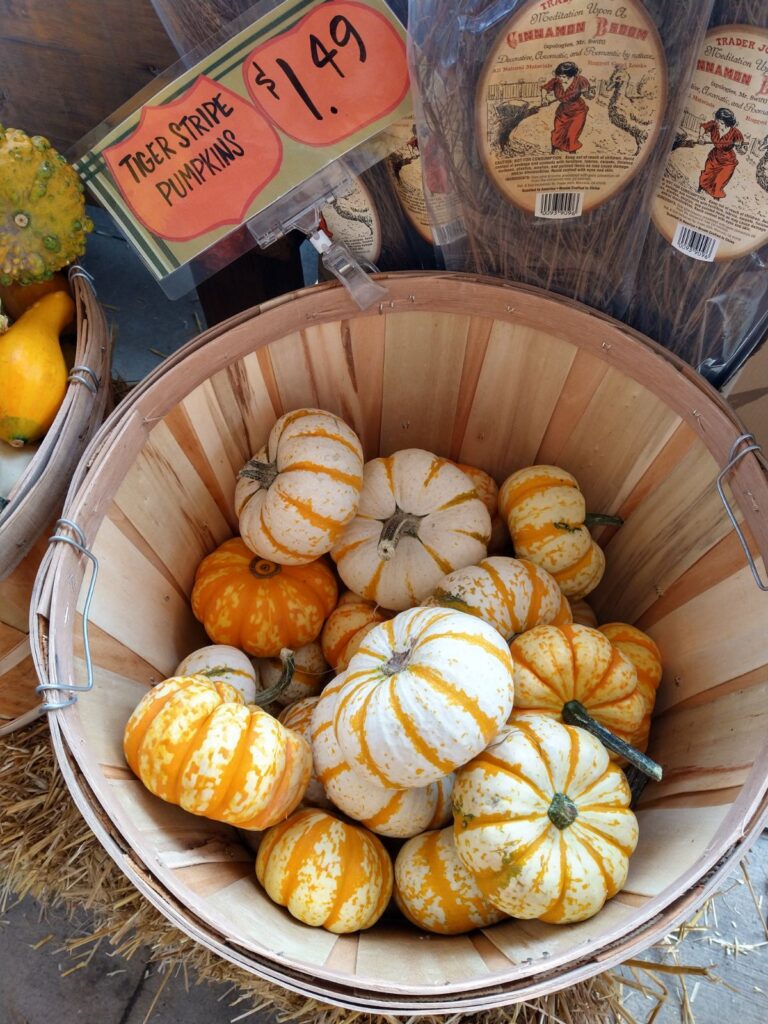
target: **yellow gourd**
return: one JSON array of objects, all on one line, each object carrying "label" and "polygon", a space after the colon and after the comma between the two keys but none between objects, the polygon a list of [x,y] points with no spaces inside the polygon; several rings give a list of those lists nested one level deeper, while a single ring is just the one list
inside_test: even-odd
[{"label": "yellow gourd", "polygon": [[65,395],[68,373],[64,357],[59,342],[59,334],[74,317],[74,303],[66,292],[55,292],[43,297],[21,316],[0,338],[0,439],[16,447],[20,447],[43,436],[51,425]]}]

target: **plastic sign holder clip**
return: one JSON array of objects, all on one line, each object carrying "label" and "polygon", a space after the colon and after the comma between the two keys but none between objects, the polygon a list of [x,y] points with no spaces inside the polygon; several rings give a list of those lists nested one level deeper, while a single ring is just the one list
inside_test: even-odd
[{"label": "plastic sign holder clip", "polygon": [[340,281],[360,309],[366,309],[375,304],[384,301],[388,293],[387,289],[372,280],[369,274],[378,272],[376,266],[368,261],[360,262],[344,243],[335,242],[322,227],[321,208],[334,199],[335,192],[331,190],[329,194],[280,224],[279,230],[273,230],[266,234],[258,233],[250,223],[249,228],[261,248],[266,248],[282,236],[293,230],[298,230],[307,238],[320,255],[324,267]]}]

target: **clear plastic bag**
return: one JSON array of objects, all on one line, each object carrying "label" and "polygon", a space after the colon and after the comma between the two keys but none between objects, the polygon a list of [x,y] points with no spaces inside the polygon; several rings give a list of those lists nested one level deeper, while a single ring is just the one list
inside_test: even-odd
[{"label": "clear plastic bag", "polygon": [[[654,221],[642,253],[635,297],[630,314],[631,323],[700,370],[716,386],[722,386],[756,347],[768,329],[768,59],[759,46],[768,46],[768,4],[763,0],[717,0],[700,60],[703,66],[697,71],[654,211]],[[717,112],[734,122],[715,127]]]},{"label": "clear plastic bag", "polygon": [[586,2],[582,0],[410,0],[409,15],[411,79],[435,233],[448,269],[472,270],[554,290],[621,318],[626,312],[632,295],[639,253],[649,225],[649,204],[679,122],[682,100],[712,7],[710,0],[641,0]]}]

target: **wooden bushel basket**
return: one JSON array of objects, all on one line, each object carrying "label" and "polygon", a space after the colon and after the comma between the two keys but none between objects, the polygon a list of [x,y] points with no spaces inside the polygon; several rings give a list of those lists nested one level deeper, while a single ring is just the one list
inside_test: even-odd
[{"label": "wooden bushel basket", "polygon": [[34,692],[35,677],[28,635],[29,610],[34,581],[47,547],[47,539],[54,521],[62,506],[74,472],[86,446],[102,422],[110,393],[110,337],[105,317],[88,277],[80,267],[72,267],[69,277],[76,308],[76,336],[75,361],[62,405],[33,458],[15,485],[9,503],[0,516],[0,735],[10,721],[34,708],[37,702]]},{"label": "wooden bushel basket", "polygon": [[[64,514],[79,526],[100,567],[89,618],[95,686],[50,718],[57,756],[77,804],[111,855],[149,900],[190,936],[253,973],[337,1005],[393,1014],[439,1013],[499,1006],[569,986],[645,949],[693,911],[760,831],[768,803],[768,595],[759,591],[741,543],[715,487],[719,473],[737,456],[724,478],[724,493],[759,565],[768,550],[768,478],[729,409],[692,371],[615,323],[565,300],[471,276],[412,274],[383,277],[391,300],[361,314],[339,287],[321,287],[281,298],[210,331],[191,343],[136,390],[108,421],[82,466]],[[626,525],[603,535],[609,569],[593,601],[600,618],[635,622],[658,641],[666,663],[649,752],[665,766],[664,782],[647,788],[639,808],[640,840],[625,889],[588,923],[563,927],[514,920],[458,938],[428,936],[393,918],[359,935],[339,937],[303,926],[269,901],[254,879],[253,856],[234,830],[181,811],[151,796],[127,769],[122,752],[123,726],[141,695],[205,639],[187,603],[198,561],[237,528],[232,503],[236,473],[283,412],[309,404],[341,414],[361,436],[368,457],[417,446],[482,467],[498,478],[534,461],[559,464],[577,475],[591,508],[622,515]],[[51,551],[36,586],[33,646],[39,673],[61,687],[54,697],[63,703],[86,678],[79,615],[90,571],[81,553],[63,544]]]}]

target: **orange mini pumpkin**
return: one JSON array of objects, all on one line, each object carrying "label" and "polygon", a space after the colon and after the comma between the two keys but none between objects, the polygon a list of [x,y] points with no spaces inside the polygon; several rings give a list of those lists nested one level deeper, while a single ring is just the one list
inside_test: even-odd
[{"label": "orange mini pumpkin", "polygon": [[380,608],[374,603],[348,590],[341,597],[336,608],[332,611],[323,628],[321,639],[323,654],[326,660],[337,673],[344,671],[366,635],[376,625],[393,617],[394,613]]},{"label": "orange mini pumpkin", "polygon": [[391,897],[393,885],[393,871],[390,857],[378,838],[364,828],[346,823],[321,810],[310,808],[298,812],[286,821],[267,832],[260,845],[256,862],[256,876],[272,900],[288,909],[293,916],[311,926],[320,927],[337,934],[351,933],[371,927],[382,915]]},{"label": "orange mini pumpkin", "polygon": [[466,464],[455,463],[474,483],[476,492],[486,506],[491,517],[491,535],[488,544],[488,555],[507,553],[511,548],[511,540],[507,526],[499,512],[499,488],[495,480],[483,470]]},{"label": "orange mini pumpkin", "polygon": [[284,648],[297,649],[317,638],[327,617],[335,606],[338,592],[334,575],[329,566],[320,560],[303,566],[286,566],[255,556],[239,537],[225,542],[201,562],[197,570],[191,600],[193,613],[203,624],[209,637],[217,644],[233,645],[255,657],[276,658]]},{"label": "orange mini pumpkin", "polygon": [[625,623],[607,623],[599,627],[600,632],[634,664],[639,684],[637,688],[645,701],[646,713],[641,724],[632,741],[634,746],[643,751],[647,749],[650,734],[651,718],[663,672],[660,649],[650,636],[633,626]]},{"label": "orange mini pumpkin", "polygon": [[510,645],[515,665],[515,711],[540,713],[588,729],[610,749],[614,757],[623,757],[652,777],[661,779],[661,768],[636,749],[635,742],[643,733],[649,714],[633,661],[600,631],[585,626],[567,625],[540,625],[518,636]]},{"label": "orange mini pumpkin", "polygon": [[228,684],[199,676],[171,677],[145,694],[130,717],[124,733],[124,752],[129,766],[151,793],[192,813],[248,830],[262,830],[286,818],[300,802],[308,785],[312,768],[311,748],[303,738],[254,705],[246,706],[238,690]]}]

